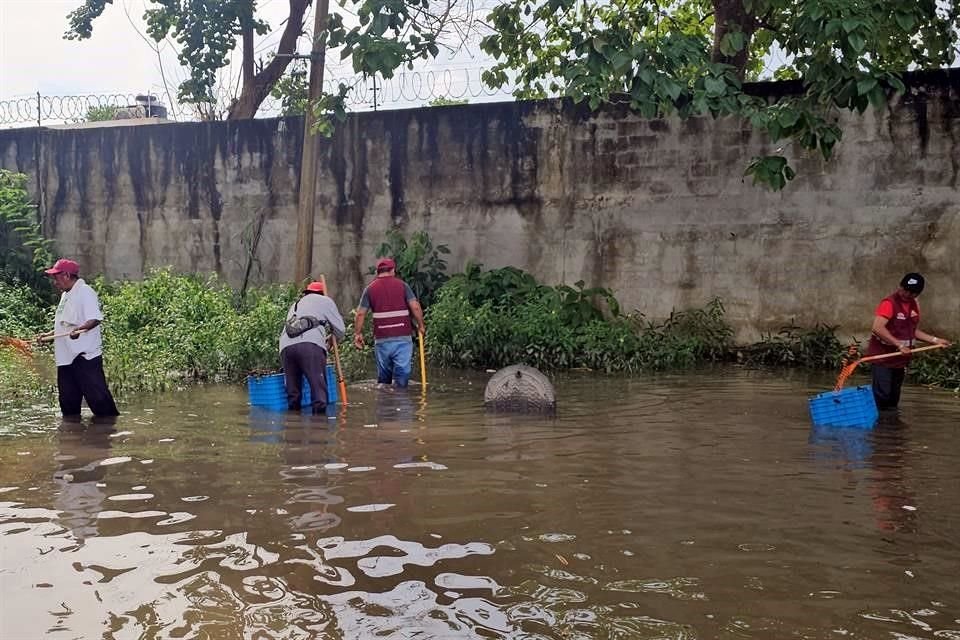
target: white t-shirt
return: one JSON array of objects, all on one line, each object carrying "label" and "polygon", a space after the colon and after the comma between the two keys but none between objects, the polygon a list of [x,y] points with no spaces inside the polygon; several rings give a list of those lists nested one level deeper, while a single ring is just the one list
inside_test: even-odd
[{"label": "white t-shirt", "polygon": [[[78,279],[70,290],[63,292],[55,314],[54,329],[55,334],[66,333],[90,320],[103,320],[96,292],[82,279]],[[71,364],[81,354],[88,360],[102,355],[102,337],[100,324],[94,328],[80,335],[76,340],[68,336],[55,339],[54,344],[56,366],[65,366]]]}]

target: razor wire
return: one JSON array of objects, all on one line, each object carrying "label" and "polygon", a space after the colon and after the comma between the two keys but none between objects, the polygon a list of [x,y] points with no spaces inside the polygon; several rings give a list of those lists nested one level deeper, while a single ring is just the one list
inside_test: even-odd
[{"label": "razor wire", "polygon": [[[470,101],[512,100],[513,86],[491,88],[482,81],[482,69],[476,68],[404,71],[388,79],[375,76],[346,76],[329,78],[324,83],[326,92],[335,93],[341,83],[351,89],[346,98],[347,109],[355,111],[423,107],[435,100]],[[93,93],[66,95],[48,95],[38,94],[0,99],[0,126],[41,126],[48,124],[84,122],[92,109],[110,107],[121,109],[130,109],[136,107],[136,98],[146,92],[133,92]],[[276,116],[282,113],[281,100],[268,96],[258,111],[258,116]],[[167,110],[182,120],[199,120],[199,116],[191,105],[179,104]],[[233,96],[218,96],[227,105]]]},{"label": "razor wire", "polygon": [[0,125],[25,124],[34,124],[39,126],[46,122],[73,122],[85,120],[91,109],[106,107],[127,108],[135,105],[137,93],[109,93],[107,94],[88,94],[53,96],[47,96],[40,94],[3,100],[0,100]]},{"label": "razor wire", "polygon": [[[470,69],[445,69],[437,70],[402,72],[388,79],[375,77],[361,78],[352,84],[344,83],[353,88],[347,99],[348,104],[355,106],[378,104],[384,106],[401,105],[414,105],[419,106],[432,100],[440,99],[457,100],[471,100],[501,96],[505,99],[510,99],[512,88],[490,88],[482,81],[481,74],[482,70]],[[339,83],[337,80],[331,80],[326,91],[334,92]]]}]

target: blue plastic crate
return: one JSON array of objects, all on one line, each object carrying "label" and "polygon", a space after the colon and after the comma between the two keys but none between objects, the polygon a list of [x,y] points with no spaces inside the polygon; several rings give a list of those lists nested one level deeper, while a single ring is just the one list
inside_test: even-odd
[{"label": "blue plastic crate", "polygon": [[326,365],[326,371],[325,376],[327,391],[328,404],[334,404],[339,403],[339,396],[336,372],[334,366],[330,364]]},{"label": "blue plastic crate", "polygon": [[[247,380],[249,405],[279,410],[287,410],[287,399],[283,373],[256,376],[249,376]],[[328,404],[338,403],[339,399],[334,369],[333,365],[327,365],[325,376],[327,388]],[[301,383],[301,406],[310,406],[312,402],[311,391],[305,376]]]},{"label": "blue plastic crate", "polygon": [[862,386],[845,388],[839,391],[828,391],[817,395],[809,399],[809,408],[812,421],[817,426],[851,427],[872,428],[878,419],[878,412],[870,385]]}]

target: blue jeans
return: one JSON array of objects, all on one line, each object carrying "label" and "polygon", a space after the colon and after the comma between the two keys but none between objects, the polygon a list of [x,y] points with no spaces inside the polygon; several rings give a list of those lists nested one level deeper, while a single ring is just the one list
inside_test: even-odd
[{"label": "blue jeans", "polygon": [[393,382],[399,387],[407,387],[411,373],[412,349],[413,343],[411,337],[404,337],[376,341],[374,349],[378,372],[378,383],[389,384]]}]

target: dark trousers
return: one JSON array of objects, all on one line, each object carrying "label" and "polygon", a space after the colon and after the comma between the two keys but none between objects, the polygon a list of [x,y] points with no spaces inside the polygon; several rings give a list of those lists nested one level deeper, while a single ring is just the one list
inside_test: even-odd
[{"label": "dark trousers", "polygon": [[119,412],[106,382],[101,356],[88,360],[80,354],[71,364],[57,367],[57,379],[60,407],[63,416],[78,416],[81,412],[81,404],[84,398],[95,416],[118,416]]},{"label": "dark trousers", "polygon": [[325,376],[327,354],[323,348],[313,343],[303,342],[288,346],[281,351],[281,362],[285,376],[285,385],[289,410],[299,410],[301,406],[301,379],[305,375],[310,386],[313,413],[325,413],[327,402],[327,389]]},{"label": "dark trousers", "polygon": [[892,368],[873,365],[872,370],[872,389],[878,409],[882,410],[895,409],[899,404],[902,386],[905,378],[905,368]]}]

